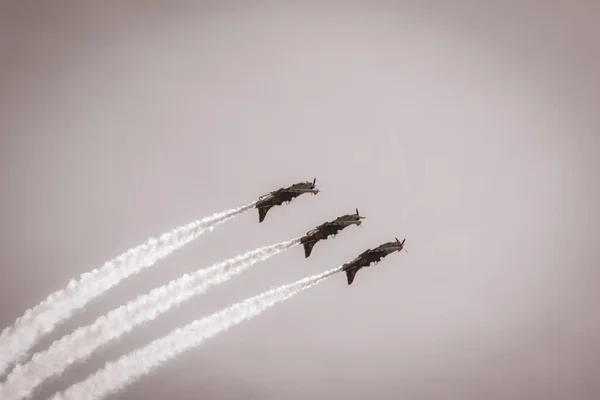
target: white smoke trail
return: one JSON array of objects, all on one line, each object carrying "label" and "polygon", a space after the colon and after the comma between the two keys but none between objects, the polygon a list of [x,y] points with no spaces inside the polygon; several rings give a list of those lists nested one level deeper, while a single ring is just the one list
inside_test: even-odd
[{"label": "white smoke trail", "polygon": [[190,275],[186,274],[180,278],[139,297],[125,305],[119,307],[99,318],[92,324],[80,328],[56,341],[45,351],[34,354],[30,362],[22,366],[16,366],[0,389],[0,399],[13,400],[29,397],[35,388],[46,379],[62,372],[76,361],[89,357],[91,353],[112,339],[117,338],[141,324],[148,322],[195,295],[205,292],[210,286],[222,283],[256,263],[267,259],[300,243],[300,238],[290,240],[254,250],[216,264],[208,268],[199,270]]},{"label": "white smoke trail", "polygon": [[233,305],[207,317],[193,322],[182,328],[177,329],[170,334],[152,342],[147,346],[125,355],[113,362],[109,362],[101,369],[87,378],[69,387],[66,391],[57,394],[50,400],[95,400],[100,399],[121,389],[165,362],[194,347],[198,346],[205,340],[259,314],[273,306],[313,286],[341,270],[341,266],[329,271],[300,280],[294,283],[281,286]]},{"label": "white smoke trail", "polygon": [[139,272],[143,269],[151,266],[174,251],[196,239],[207,230],[212,230],[215,226],[228,220],[254,207],[256,201],[245,206],[214,214],[205,218],[174,229],[162,235],[158,239],[150,238],[146,243],[125,252],[118,257],[105,263],[102,267],[81,275],[79,280],[71,280],[66,288],[51,294],[38,305],[28,310],[11,326],[4,329],[0,336],[0,375],[2,375],[10,364],[23,358],[31,347],[35,345],[43,336],[51,332],[58,323],[71,317],[75,311],[118,283],[123,279]]}]

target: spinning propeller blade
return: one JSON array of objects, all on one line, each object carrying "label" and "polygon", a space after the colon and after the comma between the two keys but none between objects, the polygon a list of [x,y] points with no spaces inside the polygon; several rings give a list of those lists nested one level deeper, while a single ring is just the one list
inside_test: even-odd
[{"label": "spinning propeller blade", "polygon": [[406,249],[405,247],[404,249],[404,245],[406,238],[402,240],[404,241],[400,242],[397,237],[395,238],[397,242],[401,245],[403,250],[404,250],[408,253]]}]

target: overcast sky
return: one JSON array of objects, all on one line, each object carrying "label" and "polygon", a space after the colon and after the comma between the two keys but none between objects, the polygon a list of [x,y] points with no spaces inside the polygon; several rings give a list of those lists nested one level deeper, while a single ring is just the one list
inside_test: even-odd
[{"label": "overcast sky", "polygon": [[280,254],[103,348],[89,360],[40,387],[33,399],[43,399],[93,372],[104,364],[186,323],[265,290],[348,262],[364,250],[397,238],[406,238],[407,253],[394,253],[374,267],[360,271],[351,287],[341,274],[178,357],[111,398],[127,399],[325,399],[498,400],[502,399],[593,400],[600,398],[600,287],[598,231],[600,128],[600,6],[592,1],[403,2],[377,2],[284,6],[269,4],[242,6],[224,2],[148,1],[69,2],[4,1],[0,7],[0,328],[12,324],[21,314],[72,279],[152,237],[197,218],[249,202],[272,190],[317,177],[319,196],[301,196],[289,205],[273,208],[261,225],[255,210],[232,220],[97,299],[35,348],[39,349],[117,306],[175,278],[247,250],[296,237],[326,221],[359,208],[366,221],[316,245],[308,260],[300,246]]}]

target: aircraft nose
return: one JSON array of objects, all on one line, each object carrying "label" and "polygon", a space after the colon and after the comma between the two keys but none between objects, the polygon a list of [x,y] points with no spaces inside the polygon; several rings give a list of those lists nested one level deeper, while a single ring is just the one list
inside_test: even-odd
[{"label": "aircraft nose", "polygon": [[362,220],[361,222],[360,220],[356,222],[356,225],[359,226],[362,224]]}]

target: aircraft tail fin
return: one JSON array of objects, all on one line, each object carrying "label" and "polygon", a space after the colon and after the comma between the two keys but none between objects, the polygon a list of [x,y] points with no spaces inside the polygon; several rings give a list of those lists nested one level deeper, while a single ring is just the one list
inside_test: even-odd
[{"label": "aircraft tail fin", "polygon": [[312,251],[313,247],[316,243],[316,241],[310,241],[312,242],[308,242],[304,243],[305,257],[306,258],[308,258],[310,255]]},{"label": "aircraft tail fin", "polygon": [[267,213],[270,209],[273,206],[264,206],[266,207],[262,207],[258,208],[259,218],[259,223],[263,222],[263,221],[265,218]]},{"label": "aircraft tail fin", "polygon": [[348,285],[351,285],[353,282],[356,274],[358,270],[354,269],[350,270],[347,270],[345,271],[346,273]]}]

